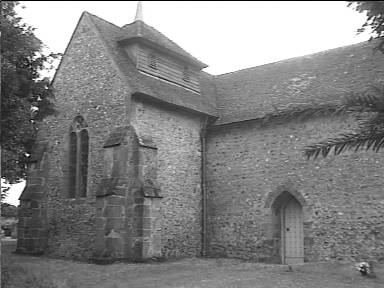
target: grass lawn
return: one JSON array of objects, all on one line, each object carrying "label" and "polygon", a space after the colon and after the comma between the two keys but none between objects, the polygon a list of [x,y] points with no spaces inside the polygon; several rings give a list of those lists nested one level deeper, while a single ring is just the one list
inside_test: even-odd
[{"label": "grass lawn", "polygon": [[353,267],[353,263],[309,263],[294,267],[290,272],[285,265],[271,265],[249,262],[233,259],[204,259],[196,258],[182,259],[158,263],[135,264],[127,263],[119,263],[108,265],[99,265],[56,259],[11,254],[15,249],[15,241],[2,241],[1,259],[2,263],[2,288],[9,288],[83,288],[91,287],[104,288],[144,288],[148,287],[157,288],[169,287],[174,288],[198,288],[249,287],[272,288],[278,287],[329,288],[361,287],[363,288],[384,287],[384,263],[377,264],[375,268],[377,278],[367,278],[362,276]]}]

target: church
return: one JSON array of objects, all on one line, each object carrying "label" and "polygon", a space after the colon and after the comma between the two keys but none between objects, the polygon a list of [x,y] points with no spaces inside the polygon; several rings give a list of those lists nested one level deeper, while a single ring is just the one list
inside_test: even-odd
[{"label": "church", "polygon": [[57,114],[44,119],[40,124],[38,139],[29,160],[26,186],[20,197],[17,252],[105,263],[179,257],[229,257],[269,263],[289,264],[331,260],[357,260],[384,259],[384,153],[347,151],[341,155],[309,160],[302,155],[305,146],[355,130],[357,122],[350,116],[327,117],[319,115],[304,121],[281,119],[278,115],[304,107],[337,103],[349,92],[363,92],[369,84],[384,80],[384,56],[374,52],[372,43],[366,42],[219,75],[211,75],[203,71],[207,66],[154,28],[144,22],[139,4],[136,17],[132,23],[119,27],[87,12],[83,13],[75,29],[52,82],[54,89]]}]

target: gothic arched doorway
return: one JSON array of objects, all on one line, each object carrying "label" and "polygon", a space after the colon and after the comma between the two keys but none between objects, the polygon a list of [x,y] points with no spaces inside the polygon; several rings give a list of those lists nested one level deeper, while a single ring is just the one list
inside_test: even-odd
[{"label": "gothic arched doorway", "polygon": [[280,235],[276,238],[280,238],[281,242],[280,254],[282,263],[287,264],[304,263],[304,244],[303,221],[303,211],[302,206],[298,200],[293,195],[286,191],[283,191],[274,201],[272,207],[274,211],[276,227],[281,228],[275,233]]},{"label": "gothic arched doorway", "polygon": [[291,197],[281,208],[282,236],[282,262],[285,264],[289,264],[302,263],[304,262],[303,223],[303,217],[302,208],[299,202],[295,198]]}]

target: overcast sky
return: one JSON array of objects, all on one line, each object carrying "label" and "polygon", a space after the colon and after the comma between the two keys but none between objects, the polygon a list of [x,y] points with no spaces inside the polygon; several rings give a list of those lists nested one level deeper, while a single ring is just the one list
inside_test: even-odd
[{"label": "overcast sky", "polygon": [[[357,36],[356,31],[364,22],[365,16],[347,7],[347,1],[299,1],[295,2],[281,1],[194,1],[143,1],[144,21],[164,34],[200,60],[210,66],[204,70],[215,75],[303,55],[360,42],[368,38],[367,34]],[[54,52],[64,52],[73,31],[83,11],[87,11],[119,26],[133,22],[136,10],[137,1],[20,1],[26,8],[20,10],[20,15],[32,26],[37,28],[36,35]]]},{"label": "overcast sky", "polygon": [[[356,31],[365,22],[365,16],[347,7],[347,3],[342,1],[237,1],[143,1],[143,9],[144,21],[158,30],[200,60],[209,65],[204,71],[214,74],[220,74],[290,58],[365,41],[369,38],[368,33],[356,35]],[[36,28],[35,35],[47,45],[50,51],[63,53],[83,11],[87,11],[119,26],[133,22],[136,10],[137,1],[19,1],[26,8],[16,10],[26,23]],[[21,184],[9,194],[11,194],[7,201],[17,205]]]}]

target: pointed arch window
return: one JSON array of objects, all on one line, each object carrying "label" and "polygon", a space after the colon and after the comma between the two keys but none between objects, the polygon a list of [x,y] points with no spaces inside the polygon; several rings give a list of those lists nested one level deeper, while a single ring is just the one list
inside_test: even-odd
[{"label": "pointed arch window", "polygon": [[74,119],[70,128],[69,139],[69,148],[68,183],[68,198],[78,198],[87,196],[87,187],[88,169],[89,147],[89,141],[88,126],[86,122],[82,116],[78,115]]}]

